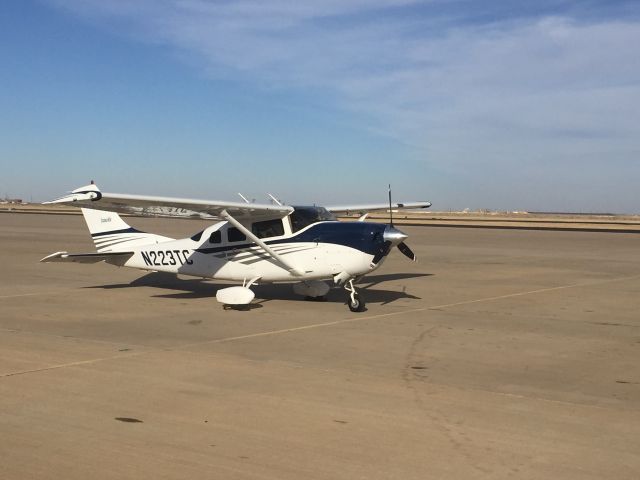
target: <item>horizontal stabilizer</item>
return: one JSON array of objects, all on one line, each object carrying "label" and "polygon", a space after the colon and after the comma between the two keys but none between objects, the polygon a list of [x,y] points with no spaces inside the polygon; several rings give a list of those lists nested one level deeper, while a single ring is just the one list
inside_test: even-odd
[{"label": "horizontal stabilizer", "polygon": [[122,252],[100,253],[93,253],[71,254],[64,252],[57,252],[47,256],[39,261],[44,263],[57,262],[95,263],[103,261],[112,264],[120,266],[124,265],[128,259],[132,256],[134,252]]}]

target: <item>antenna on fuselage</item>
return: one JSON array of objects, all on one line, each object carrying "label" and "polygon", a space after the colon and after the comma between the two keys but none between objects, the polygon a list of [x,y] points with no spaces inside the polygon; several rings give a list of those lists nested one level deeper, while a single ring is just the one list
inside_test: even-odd
[{"label": "antenna on fuselage", "polygon": [[242,199],[245,203],[250,203],[250,201],[240,193],[238,191],[238,194]]},{"label": "antenna on fuselage", "polygon": [[277,205],[282,206],[283,204],[275,197],[272,194],[268,193],[268,195]]}]

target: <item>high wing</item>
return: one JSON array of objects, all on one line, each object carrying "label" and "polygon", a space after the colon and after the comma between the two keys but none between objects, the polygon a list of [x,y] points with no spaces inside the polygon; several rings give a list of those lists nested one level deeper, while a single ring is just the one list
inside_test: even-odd
[{"label": "high wing", "polygon": [[[352,214],[350,213],[361,214],[377,211],[388,211],[390,206],[388,202],[384,204],[352,205],[344,205],[324,207],[332,213],[343,214]],[[425,209],[431,206],[431,202],[397,202],[390,205],[393,210],[416,209]]]},{"label": "high wing", "polygon": [[209,219],[226,219],[224,212],[241,221],[257,221],[282,218],[294,211],[291,206],[192,199],[101,192],[94,183],[78,188],[68,194],[45,204],[67,204],[75,207],[79,207],[145,216],[180,217],[195,217]]}]

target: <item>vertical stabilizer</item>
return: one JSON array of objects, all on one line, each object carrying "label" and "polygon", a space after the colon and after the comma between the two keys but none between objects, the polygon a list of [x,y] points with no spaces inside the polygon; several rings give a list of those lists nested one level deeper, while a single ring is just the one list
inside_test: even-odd
[{"label": "vertical stabilizer", "polygon": [[120,252],[129,250],[131,247],[164,242],[174,240],[171,238],[139,231],[126,223],[117,213],[108,211],[83,208],[81,210],[98,252]]},{"label": "vertical stabilizer", "polygon": [[100,210],[81,208],[81,210],[87,224],[89,230],[92,235],[97,234],[102,234],[108,232],[121,232],[125,230],[132,232],[139,232],[124,221],[118,213]]}]

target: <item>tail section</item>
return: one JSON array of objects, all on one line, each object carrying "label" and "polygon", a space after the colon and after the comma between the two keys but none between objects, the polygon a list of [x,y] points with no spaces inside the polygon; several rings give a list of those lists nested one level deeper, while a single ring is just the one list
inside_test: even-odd
[{"label": "tail section", "polygon": [[174,240],[168,237],[142,232],[128,225],[117,213],[106,211],[82,208],[83,215],[94,242],[99,253],[112,252],[122,252],[127,251],[133,247],[164,242]]}]

